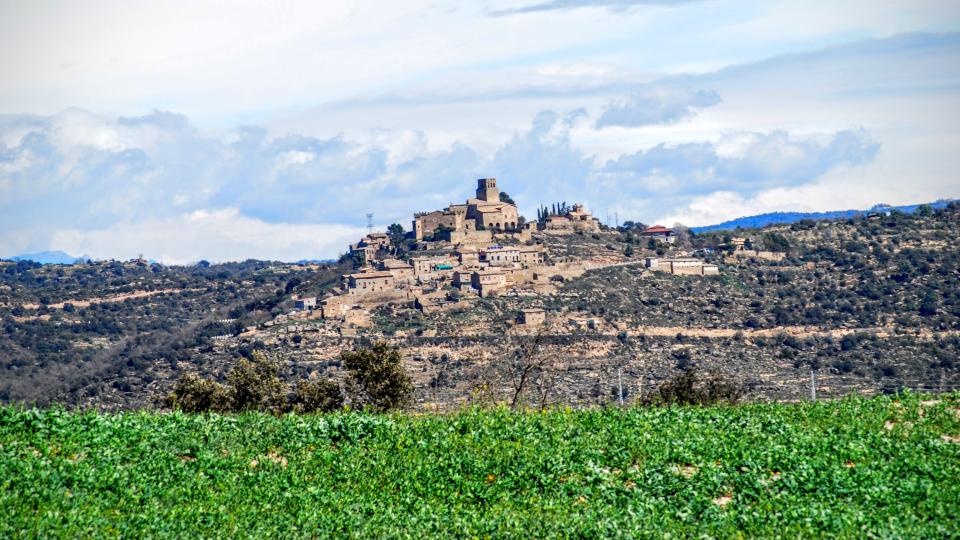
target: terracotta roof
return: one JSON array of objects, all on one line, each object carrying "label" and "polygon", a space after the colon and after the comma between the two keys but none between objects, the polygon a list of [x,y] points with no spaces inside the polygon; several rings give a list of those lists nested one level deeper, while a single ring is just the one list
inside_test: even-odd
[{"label": "terracotta roof", "polygon": [[660,225],[655,225],[648,228],[641,232],[641,234],[651,234],[670,233],[673,231],[667,228]]}]

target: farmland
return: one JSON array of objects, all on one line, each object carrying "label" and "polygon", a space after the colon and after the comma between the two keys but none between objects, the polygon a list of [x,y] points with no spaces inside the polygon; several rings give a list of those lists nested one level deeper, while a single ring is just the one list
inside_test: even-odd
[{"label": "farmland", "polygon": [[910,393],[891,397],[855,398],[812,404],[760,404],[714,407],[662,407],[521,413],[498,409],[470,409],[450,415],[340,413],[320,416],[219,415],[137,412],[110,414],[0,407],[0,537],[105,537],[128,536],[191,537],[428,537],[551,537],[744,536],[941,537],[960,534],[960,394],[945,394],[932,398]]}]

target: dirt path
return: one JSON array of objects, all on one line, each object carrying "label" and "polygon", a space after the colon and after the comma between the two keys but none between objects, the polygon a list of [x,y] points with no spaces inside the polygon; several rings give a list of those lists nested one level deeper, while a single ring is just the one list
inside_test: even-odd
[{"label": "dirt path", "polygon": [[[129,299],[148,297],[161,294],[170,293],[177,293],[185,291],[194,291],[200,289],[163,289],[151,291],[136,291],[119,295],[106,297],[93,298],[86,300],[73,300],[46,305],[51,309],[63,309],[64,305],[69,303],[78,308],[88,307],[93,304],[120,302]],[[38,309],[40,304],[22,304],[23,309]]]}]

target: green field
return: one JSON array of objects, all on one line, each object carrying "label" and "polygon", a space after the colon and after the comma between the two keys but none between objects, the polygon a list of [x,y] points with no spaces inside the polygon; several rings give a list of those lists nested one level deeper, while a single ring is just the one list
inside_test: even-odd
[{"label": "green field", "polygon": [[960,394],[935,397],[908,395],[792,405],[763,404],[707,408],[686,407],[528,413],[481,409],[444,416],[341,414],[323,416],[209,415],[134,413],[111,415],[0,407],[0,537],[368,537],[620,537],[705,536],[725,537],[816,536],[933,538],[960,536]]}]

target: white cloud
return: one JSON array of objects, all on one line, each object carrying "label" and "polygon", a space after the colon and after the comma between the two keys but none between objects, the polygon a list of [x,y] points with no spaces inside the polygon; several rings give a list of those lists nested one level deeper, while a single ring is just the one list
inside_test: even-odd
[{"label": "white cloud", "polygon": [[322,259],[335,258],[345,251],[347,244],[364,235],[365,229],[346,225],[271,223],[243,216],[236,208],[221,209],[204,209],[163,219],[129,223],[121,222],[106,228],[89,230],[67,229],[54,231],[50,243],[71,254],[84,254],[96,258],[132,258],[142,253],[165,264],[185,264],[205,259],[212,262],[252,259],[293,261],[304,259]]},{"label": "white cloud", "polygon": [[672,88],[648,87],[635,92],[625,99],[611,102],[596,122],[597,129],[612,126],[637,127],[660,124],[673,124],[694,115],[696,109],[714,106],[721,102],[720,96],[712,90],[680,90]]}]

